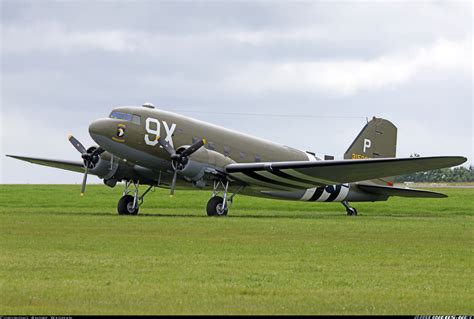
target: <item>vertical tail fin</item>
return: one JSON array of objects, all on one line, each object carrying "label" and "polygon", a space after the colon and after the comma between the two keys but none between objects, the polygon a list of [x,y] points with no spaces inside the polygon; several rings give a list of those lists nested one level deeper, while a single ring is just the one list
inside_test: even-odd
[{"label": "vertical tail fin", "polygon": [[[367,123],[347,150],[344,155],[344,159],[382,158],[392,158],[396,157],[397,129],[395,125],[387,120],[380,118],[373,117],[373,119]],[[381,185],[386,185],[393,186],[394,177],[387,177],[382,179],[371,180],[370,183]]]},{"label": "vertical tail fin", "polygon": [[367,123],[347,150],[344,155],[344,159],[380,158],[391,158],[396,157],[397,129],[394,124],[387,120],[380,118],[374,118]]}]

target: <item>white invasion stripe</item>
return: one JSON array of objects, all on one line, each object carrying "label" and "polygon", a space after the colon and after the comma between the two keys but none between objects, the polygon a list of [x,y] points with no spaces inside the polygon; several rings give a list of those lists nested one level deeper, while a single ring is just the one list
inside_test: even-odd
[{"label": "white invasion stripe", "polygon": [[316,188],[310,188],[312,189],[307,189],[304,194],[300,199],[300,200],[304,201],[308,201],[314,194],[316,190]]},{"label": "white invasion stripe", "polygon": [[263,171],[258,171],[258,174],[273,180],[282,182],[290,184],[295,185],[295,187],[301,188],[303,189],[313,185],[312,184],[309,180],[308,183],[304,183],[296,181],[290,180],[292,179],[288,179],[269,173],[271,172]]},{"label": "white invasion stripe", "polygon": [[293,169],[285,169],[281,171],[283,171],[286,173],[295,177],[306,179],[310,181],[312,181],[318,184],[319,185],[330,185],[334,184],[334,182],[316,178],[305,174],[303,174]]},{"label": "white invasion stripe", "polygon": [[334,200],[334,202],[339,202],[344,200],[348,194],[349,192],[349,185],[347,184],[343,184],[342,186],[341,184],[341,189],[339,194]]},{"label": "white invasion stripe", "polygon": [[324,190],[323,194],[320,196],[321,197],[316,200],[319,202],[320,202],[324,201],[329,198],[329,196],[332,194],[330,193],[325,190]]},{"label": "white invasion stripe", "polygon": [[312,162],[317,161],[316,157],[313,155],[309,153],[305,152],[308,158],[308,160]]}]

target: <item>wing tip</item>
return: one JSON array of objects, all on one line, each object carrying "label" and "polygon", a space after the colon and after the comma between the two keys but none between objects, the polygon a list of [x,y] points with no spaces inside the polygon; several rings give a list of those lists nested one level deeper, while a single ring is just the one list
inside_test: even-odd
[{"label": "wing tip", "polygon": [[430,192],[431,198],[445,198],[449,197],[449,196],[443,193],[435,192]]},{"label": "wing tip", "polygon": [[458,166],[463,164],[468,161],[467,157],[461,156],[452,156],[447,158],[450,158],[452,161],[452,165],[451,163],[450,167]]}]

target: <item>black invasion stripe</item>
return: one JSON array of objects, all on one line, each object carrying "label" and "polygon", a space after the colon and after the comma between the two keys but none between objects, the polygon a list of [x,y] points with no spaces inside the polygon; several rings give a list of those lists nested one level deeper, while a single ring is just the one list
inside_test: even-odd
[{"label": "black invasion stripe", "polygon": [[278,169],[274,169],[270,172],[273,174],[280,177],[295,181],[306,184],[307,185],[314,185],[317,183],[308,180],[296,177],[281,171]]},{"label": "black invasion stripe", "polygon": [[336,199],[339,194],[341,190],[341,185],[336,185],[334,192],[326,199],[326,202],[330,202],[335,200],[333,199]]},{"label": "black invasion stripe", "polygon": [[317,201],[319,198],[323,193],[325,188],[323,187],[320,187],[316,188],[315,192],[312,196],[308,201]]},{"label": "black invasion stripe", "polygon": [[262,176],[254,172],[248,171],[250,172],[241,172],[246,175],[248,175],[247,176],[257,180],[271,184],[279,185],[282,186],[294,189],[298,189],[301,188],[295,185],[294,185],[281,182],[272,180],[272,179]]}]

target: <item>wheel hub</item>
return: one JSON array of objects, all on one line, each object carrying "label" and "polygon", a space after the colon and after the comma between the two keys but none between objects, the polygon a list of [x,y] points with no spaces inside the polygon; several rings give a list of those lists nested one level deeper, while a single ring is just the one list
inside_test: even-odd
[{"label": "wheel hub", "polygon": [[222,215],[224,212],[223,206],[222,203],[218,203],[220,204],[217,204],[216,209],[218,215]]},{"label": "wheel hub", "polygon": [[129,202],[127,205],[127,210],[130,212],[128,213],[133,213],[135,209],[133,203],[134,202]]}]

